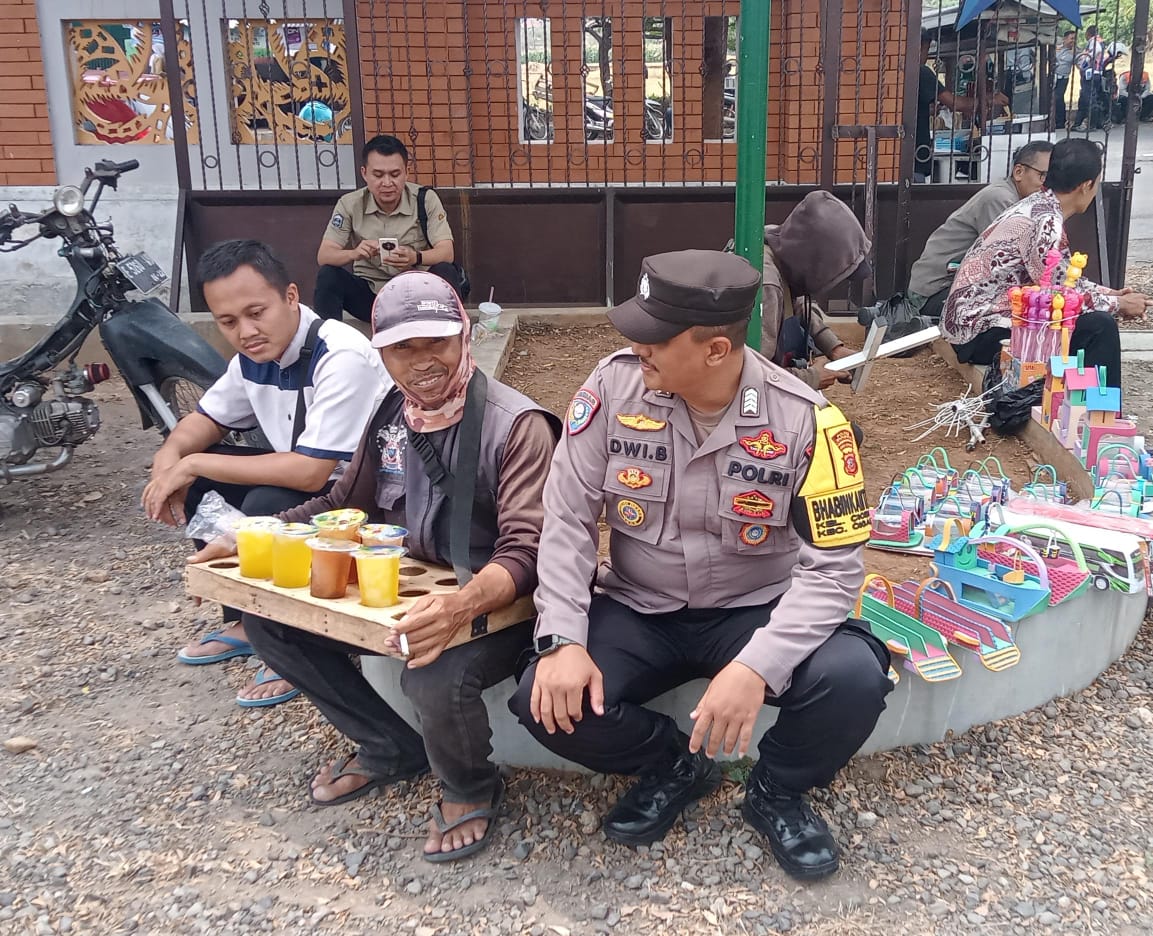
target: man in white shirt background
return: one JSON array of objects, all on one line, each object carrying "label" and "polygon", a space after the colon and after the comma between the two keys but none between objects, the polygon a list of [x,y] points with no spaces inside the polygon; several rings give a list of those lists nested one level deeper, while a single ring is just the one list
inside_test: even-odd
[{"label": "man in white shirt background", "polygon": [[[255,240],[232,240],[209,247],[199,262],[198,276],[207,304],[221,333],[236,352],[225,374],[203,395],[197,411],[180,420],[153,460],[151,479],[141,498],[148,517],[176,527],[194,514],[202,498],[212,489],[248,516],[270,515],[296,506],[327,490],[353,455],[366,426],[392,382],[367,338],[347,324],[321,318],[299,301],[299,292],[284,266],[266,245]],[[185,647],[177,656],[183,664],[202,665],[253,654],[235,609],[225,608],[224,627]],[[270,705],[293,698],[299,691],[268,670],[261,670],[236,698],[241,706]],[[268,449],[220,445],[230,432],[260,429],[268,441]]]}]

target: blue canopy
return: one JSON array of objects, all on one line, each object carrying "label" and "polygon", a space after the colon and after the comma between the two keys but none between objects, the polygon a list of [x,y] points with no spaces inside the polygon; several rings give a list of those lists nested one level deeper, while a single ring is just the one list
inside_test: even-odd
[{"label": "blue canopy", "polygon": [[[978,17],[981,13],[995,5],[998,0],[963,0],[960,8],[955,26],[955,30],[960,30]],[[1078,28],[1082,25],[1079,0],[1043,0],[1047,4]]]}]

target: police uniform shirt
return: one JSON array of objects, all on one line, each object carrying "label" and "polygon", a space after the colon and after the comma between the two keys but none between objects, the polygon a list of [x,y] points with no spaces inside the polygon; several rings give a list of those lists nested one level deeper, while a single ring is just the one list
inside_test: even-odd
[{"label": "police uniform shirt", "polygon": [[[646,390],[636,355],[624,350],[603,360],[574,397],[544,493],[545,518],[538,564],[538,635],[559,635],[585,644],[592,581],[609,596],[642,613],[664,613],[686,608],[725,608],[764,604],[780,598],[767,626],[760,629],[736,658],[758,672],[777,695],[788,689],[793,670],[845,621],[864,580],[862,545],[868,538],[869,512],[859,458],[850,424],[822,395],[746,348],[738,393],[708,437],[698,445],[688,407],[678,396]],[[598,519],[603,511],[610,530],[610,558],[597,570]]]},{"label": "police uniform shirt", "polygon": [[[235,430],[261,429],[275,452],[295,451],[319,459],[335,459],[338,463],[333,476],[339,475],[357,448],[367,424],[393,383],[376,351],[359,331],[341,322],[329,320],[321,324],[308,373],[302,373],[299,358],[308,330],[318,316],[307,307],[301,304],[299,329],[279,361],[257,363],[239,352],[232,358],[224,375],[203,394],[197,410],[222,427]],[[292,445],[298,390],[303,385],[306,405],[305,425],[296,444]]]},{"label": "police uniform shirt", "polygon": [[[324,235],[325,239],[344,249],[351,249],[366,240],[393,238],[416,251],[426,251],[439,242],[454,239],[442,202],[436,192],[430,188],[426,193],[425,200],[428,216],[428,241],[424,236],[419,223],[417,195],[420,187],[410,181],[405,187],[396,210],[387,213],[382,210],[367,187],[343,195],[338,201]],[[353,266],[354,274],[368,281],[377,292],[389,279],[404,271],[395,267],[382,264],[378,252],[369,260],[356,260]]]}]

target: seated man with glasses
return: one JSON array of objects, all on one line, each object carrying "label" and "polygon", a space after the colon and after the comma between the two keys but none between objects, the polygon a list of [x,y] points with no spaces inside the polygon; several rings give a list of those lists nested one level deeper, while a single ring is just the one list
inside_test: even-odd
[{"label": "seated man with glasses", "polygon": [[888,302],[860,309],[858,321],[867,327],[875,318],[883,318],[890,327],[902,325],[917,316],[934,321],[939,318],[951,286],[955,267],[978,238],[1001,214],[1018,202],[1040,190],[1045,182],[1053,144],[1045,141],[1026,143],[1014,153],[1011,174],[984,187],[953,213],[929,238],[920,257],[913,265],[903,303]]},{"label": "seated man with glasses", "polygon": [[[1064,223],[1074,215],[1086,212],[1097,196],[1103,173],[1102,150],[1096,142],[1081,138],[1068,138],[1056,144],[1052,151],[1045,187],[1002,213],[982,234],[966,254],[956,274],[940,319],[941,334],[951,342],[961,363],[992,365],[999,356],[1002,341],[1010,337],[1010,288],[1040,283],[1052,251],[1064,258],[1052,281],[1062,280],[1070,252]],[[1077,283],[1085,301],[1071,336],[1070,351],[1074,354],[1083,349],[1085,365],[1093,367],[1105,366],[1108,386],[1121,387],[1121,348],[1116,315],[1131,319],[1144,318],[1148,298],[1130,289],[1108,289],[1082,278]]]}]

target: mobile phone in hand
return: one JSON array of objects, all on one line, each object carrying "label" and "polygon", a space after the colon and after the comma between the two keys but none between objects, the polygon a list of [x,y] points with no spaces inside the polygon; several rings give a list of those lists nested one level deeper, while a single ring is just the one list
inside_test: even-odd
[{"label": "mobile phone in hand", "polygon": [[386,262],[387,258],[386,255],[391,252],[396,250],[398,246],[398,240],[395,238],[380,238],[379,243],[380,254],[382,262]]}]

